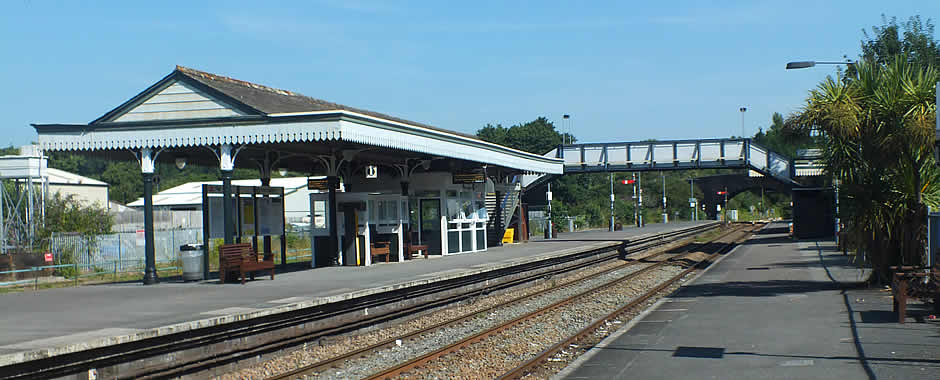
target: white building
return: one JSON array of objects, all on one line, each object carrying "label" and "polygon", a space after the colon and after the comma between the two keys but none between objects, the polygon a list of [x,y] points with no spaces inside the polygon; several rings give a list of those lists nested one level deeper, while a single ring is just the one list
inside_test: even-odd
[{"label": "white building", "polygon": [[109,186],[107,183],[65,171],[53,168],[46,168],[43,172],[47,175],[48,181],[48,191],[49,195],[53,195],[57,193],[64,197],[72,196],[74,199],[87,204],[92,204],[104,208],[110,208],[109,196],[108,195]]},{"label": "white building", "polygon": [[[289,177],[287,178],[271,178],[270,187],[284,187],[285,209],[285,219],[287,223],[300,223],[309,221],[310,208],[309,203],[309,194],[319,192],[315,190],[307,190],[308,177]],[[202,185],[221,185],[222,181],[209,181],[207,182],[190,182],[159,192],[153,196],[153,207],[158,208],[182,211],[202,211]],[[247,180],[232,180],[232,186],[261,186],[261,179],[249,179]],[[142,209],[144,205],[143,197],[128,204],[129,207]]]}]

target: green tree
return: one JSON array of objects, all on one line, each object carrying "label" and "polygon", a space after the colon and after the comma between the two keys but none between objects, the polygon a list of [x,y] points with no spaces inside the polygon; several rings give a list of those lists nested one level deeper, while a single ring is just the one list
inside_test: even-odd
[{"label": "green tree", "polygon": [[836,80],[830,76],[811,91],[801,112],[792,119],[794,126],[806,130],[814,128],[821,130],[827,138],[824,148],[824,157],[827,173],[842,181],[840,188],[840,211],[845,222],[848,240],[871,260],[877,280],[886,281],[890,265],[915,265],[921,262],[925,237],[926,206],[940,206],[940,174],[933,156],[933,145],[935,141],[936,100],[935,95],[938,72],[934,66],[923,66],[903,55],[882,62],[864,61],[855,65],[854,75],[847,81]]},{"label": "green tree", "polygon": [[558,147],[564,141],[575,142],[573,136],[556,131],[554,124],[545,117],[539,117],[530,122],[505,128],[501,124],[493,125],[489,124],[477,131],[477,135],[480,139],[512,148],[541,155],[546,153]]},{"label": "green tree", "polygon": [[[923,22],[920,16],[912,16],[905,22],[898,24],[896,16],[889,18],[882,14],[882,25],[871,27],[871,33],[863,29],[862,32],[864,37],[861,41],[861,61],[871,62],[882,65],[890,64],[894,59],[902,58],[921,67],[929,66],[940,67],[940,44],[933,38],[935,26],[930,18]],[[844,79],[850,79],[856,76],[856,68],[850,65],[846,71]]]},{"label": "green tree", "polygon": [[143,182],[140,167],[134,162],[125,161],[119,162],[109,163],[104,171],[100,176],[100,180],[104,181],[110,185],[109,194],[109,199],[124,204],[132,202],[138,198],[143,194]]},{"label": "green tree", "polygon": [[113,225],[113,219],[105,208],[92,204],[87,204],[76,199],[72,195],[63,197],[60,193],[56,193],[45,202],[45,217],[43,226],[39,229],[39,236],[43,239],[49,238],[53,232],[76,233],[86,236],[91,236],[110,233]]},{"label": "green tree", "polygon": [[796,158],[798,150],[812,147],[817,145],[813,138],[807,133],[795,133],[794,129],[787,128],[784,117],[779,113],[775,112],[772,116],[772,122],[765,133],[762,127],[753,138],[755,142],[765,147],[774,152],[782,154],[789,158]]}]

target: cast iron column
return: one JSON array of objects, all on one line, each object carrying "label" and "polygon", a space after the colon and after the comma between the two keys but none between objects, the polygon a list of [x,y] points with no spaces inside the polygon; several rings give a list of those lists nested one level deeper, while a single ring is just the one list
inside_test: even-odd
[{"label": "cast iron column", "polygon": [[147,173],[143,173],[144,193],[144,218],[145,240],[145,258],[146,264],[143,282],[146,285],[157,284],[159,281],[156,270],[155,261],[154,236],[153,209],[152,199],[153,189],[153,172]]},{"label": "cast iron column", "polygon": [[234,166],[234,158],[232,155],[232,147],[228,144],[223,144],[220,148],[219,153],[220,165],[220,169],[223,191],[223,202],[224,244],[232,244],[234,240],[234,213],[232,199],[232,187],[231,183]]},{"label": "cast iron column", "polygon": [[[263,244],[264,260],[269,260],[273,259],[272,244],[272,240],[270,235],[263,235]],[[270,170],[267,171],[268,177],[261,177],[261,185],[264,187],[270,187],[271,178],[270,177]],[[264,197],[266,198],[271,197],[265,193]],[[286,262],[282,262],[282,265],[286,265]],[[257,213],[256,216],[257,219]]]},{"label": "cast iron column", "polygon": [[223,191],[223,212],[224,234],[224,244],[233,244],[234,239],[233,216],[232,191],[232,187],[231,183],[232,177],[232,170],[221,170],[221,175]]},{"label": "cast iron column", "polygon": [[327,266],[334,266],[339,265],[339,240],[337,224],[337,216],[338,208],[336,196],[336,188],[339,182],[338,177],[334,176],[327,177],[328,189],[328,202],[329,206],[328,219],[331,247],[331,251],[332,256]]},{"label": "cast iron column", "polygon": [[151,149],[147,148],[142,148],[140,154],[140,162],[142,175],[144,186],[144,218],[145,240],[145,273],[143,279],[143,284],[148,285],[155,284],[159,282],[156,270],[155,258],[154,241],[153,207],[152,200],[153,191],[154,159]]}]

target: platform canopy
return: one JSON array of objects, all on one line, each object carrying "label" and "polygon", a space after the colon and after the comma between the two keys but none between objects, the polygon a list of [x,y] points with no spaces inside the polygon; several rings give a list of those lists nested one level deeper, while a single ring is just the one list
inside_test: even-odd
[{"label": "platform canopy", "polygon": [[[397,158],[455,159],[504,168],[514,172],[560,174],[563,168],[560,161],[486,142],[471,136],[383,114],[350,107],[309,97],[290,91],[282,90],[188,68],[178,66],[170,74],[120,106],[87,124],[34,124],[41,148],[47,151],[111,151],[149,149],[194,153],[186,148],[227,144],[246,148],[241,158],[250,158],[254,152],[274,151],[301,156],[319,155],[351,150],[357,153],[357,161],[377,160],[383,163],[393,162]],[[294,160],[284,160],[283,164],[291,169],[302,170],[304,165]]]}]

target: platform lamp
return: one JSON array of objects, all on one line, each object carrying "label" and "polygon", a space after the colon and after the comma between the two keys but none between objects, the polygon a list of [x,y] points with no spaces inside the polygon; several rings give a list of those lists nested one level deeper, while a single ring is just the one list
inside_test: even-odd
[{"label": "platform lamp", "polygon": [[[849,60],[843,62],[839,61],[800,61],[788,62],[786,65],[786,70],[795,69],[811,68],[817,65],[852,65],[856,62],[848,61]],[[839,181],[836,177],[833,181],[835,212],[835,237],[837,246],[842,244],[840,237],[839,197],[838,193]]]},{"label": "platform lamp", "polygon": [[175,166],[178,170],[182,170],[186,167],[187,163],[187,157],[185,156],[177,156],[174,161]]}]

